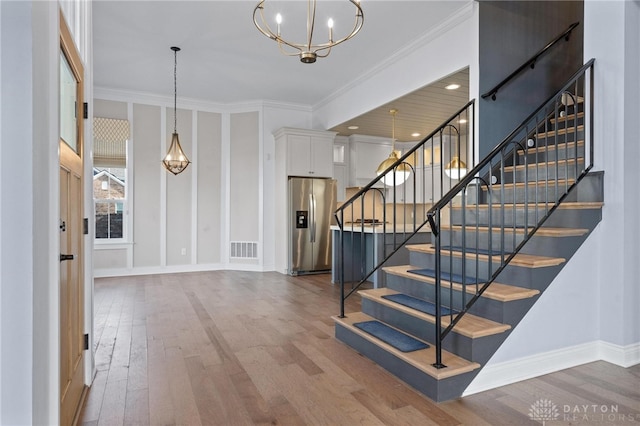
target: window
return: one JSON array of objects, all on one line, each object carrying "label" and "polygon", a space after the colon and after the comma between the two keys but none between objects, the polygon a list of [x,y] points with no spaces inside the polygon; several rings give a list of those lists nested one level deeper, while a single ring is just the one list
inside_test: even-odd
[{"label": "window", "polygon": [[126,239],[126,222],[128,192],[127,183],[127,144],[129,136],[129,122],[124,120],[94,117],[94,147],[93,188],[95,208],[95,239],[102,240]]}]

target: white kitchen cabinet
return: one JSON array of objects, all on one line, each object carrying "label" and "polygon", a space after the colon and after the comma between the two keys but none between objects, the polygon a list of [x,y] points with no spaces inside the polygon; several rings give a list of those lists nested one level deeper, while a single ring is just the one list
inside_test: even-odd
[{"label": "white kitchen cabinet", "polygon": [[280,146],[279,152],[284,152],[286,156],[286,168],[288,176],[321,177],[333,177],[333,143],[336,133],[327,131],[322,131],[288,128],[282,128],[274,133],[276,144]]},{"label": "white kitchen cabinet", "polygon": [[380,163],[386,159],[391,152],[391,139],[361,135],[351,135],[349,138],[349,147],[350,151],[349,158],[349,186],[363,186],[367,184],[377,177],[376,171]]}]

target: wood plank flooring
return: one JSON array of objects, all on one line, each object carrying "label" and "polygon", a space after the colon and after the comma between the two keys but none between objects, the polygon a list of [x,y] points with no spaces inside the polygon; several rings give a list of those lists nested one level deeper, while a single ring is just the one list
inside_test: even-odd
[{"label": "wood plank flooring", "polygon": [[[589,364],[441,404],[434,403],[335,339],[331,316],[339,313],[339,294],[328,275],[290,277],[275,273],[217,271],[195,273],[95,279],[95,350],[97,373],[81,415],[81,423],[88,425],[250,425],[254,424],[311,425],[516,425],[543,424],[543,417],[533,422],[529,415],[533,404],[545,399],[557,405],[558,417],[546,424],[628,424],[640,421],[640,366],[625,369],[603,362]],[[347,312],[360,311],[358,297],[348,300]]]}]

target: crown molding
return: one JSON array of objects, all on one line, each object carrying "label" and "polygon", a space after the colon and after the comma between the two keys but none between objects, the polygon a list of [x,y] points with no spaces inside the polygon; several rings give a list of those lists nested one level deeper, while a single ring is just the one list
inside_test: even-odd
[{"label": "crown molding", "polygon": [[[257,100],[232,103],[220,103],[207,100],[191,98],[177,98],[177,108],[217,113],[234,113],[254,111],[269,108],[308,112],[312,112],[312,107],[307,105],[267,100]],[[107,88],[101,87],[94,87],[93,98],[103,100],[138,103],[166,107],[173,107],[174,98],[170,96],[160,95],[146,92]]]}]

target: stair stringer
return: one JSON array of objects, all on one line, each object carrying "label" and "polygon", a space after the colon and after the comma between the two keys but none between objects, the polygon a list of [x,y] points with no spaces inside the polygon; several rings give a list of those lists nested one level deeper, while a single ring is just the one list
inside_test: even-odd
[{"label": "stair stringer", "polygon": [[[595,343],[598,339],[599,319],[597,298],[599,293],[595,278],[590,285],[588,280],[575,279],[576,274],[596,276],[597,271],[581,269],[586,265],[592,264],[593,254],[598,248],[599,235],[597,226],[576,252],[569,263],[560,271],[544,293],[528,311],[486,364],[475,375],[461,396],[465,396],[503,386],[602,359],[602,354]],[[567,305],[581,307],[567,314]],[[582,311],[582,314],[575,315],[577,311]],[[562,343],[557,342],[562,335]]]},{"label": "stair stringer", "polygon": [[[562,208],[556,209],[545,222],[544,226],[569,226],[568,220],[576,220],[580,227],[589,230],[576,244],[575,238],[570,244],[570,249],[554,249],[564,253],[566,261],[559,265],[548,268],[533,269],[529,271],[509,265],[496,277],[495,282],[507,282],[518,286],[524,274],[529,274],[523,280],[537,284],[532,287],[540,291],[540,295],[525,309],[521,310],[522,316],[511,323],[511,329],[500,335],[501,339],[491,351],[494,356],[500,349],[517,328],[520,323],[528,314],[534,306],[544,299],[544,294],[560,274],[563,269],[569,264],[573,256],[588,239],[601,220],[602,206],[592,209],[580,209],[567,217]],[[567,199],[579,202],[603,202],[603,172],[593,172],[594,176],[587,175],[569,193]],[[548,255],[546,248],[553,244],[541,244],[534,235],[523,247],[521,252],[531,254]],[[482,363],[480,368],[465,376],[470,380],[457,396],[462,396],[468,387],[483,370],[487,363]],[[490,356],[488,362],[492,362]]]}]

